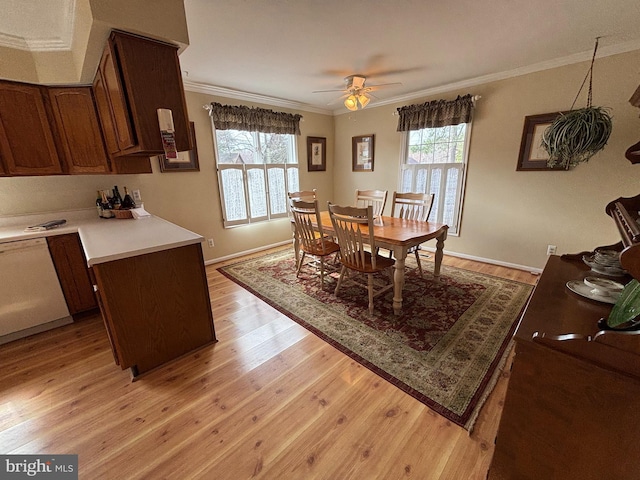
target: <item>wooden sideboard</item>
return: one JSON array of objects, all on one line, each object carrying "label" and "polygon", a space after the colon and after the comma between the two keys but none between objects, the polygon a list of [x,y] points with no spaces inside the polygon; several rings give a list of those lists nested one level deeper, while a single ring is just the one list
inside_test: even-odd
[{"label": "wooden sideboard", "polygon": [[[580,254],[572,256],[551,256],[547,263],[515,333],[515,354],[492,462],[487,477],[491,479],[546,479],[640,479],[640,458],[633,450],[640,440],[640,331],[627,332],[599,329],[598,320],[609,316],[612,305],[592,301],[571,292],[565,285],[568,280],[581,280],[592,273]],[[621,230],[622,242],[614,247],[622,251],[621,262],[628,271],[635,272],[639,247],[621,226],[613,211],[623,202],[630,206],[636,206],[640,196],[633,199],[619,199],[607,206],[607,211]]]}]

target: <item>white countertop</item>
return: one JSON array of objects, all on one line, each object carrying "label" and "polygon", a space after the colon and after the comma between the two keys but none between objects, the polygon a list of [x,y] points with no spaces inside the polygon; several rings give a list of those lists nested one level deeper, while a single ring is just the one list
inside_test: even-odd
[{"label": "white countertop", "polygon": [[[89,266],[106,262],[202,242],[202,236],[156,216],[137,219],[102,219],[98,217],[95,209],[87,209],[53,213],[0,217],[0,242],[6,242],[78,232]],[[26,227],[47,221],[65,219],[67,223],[51,230],[36,232],[24,232]]]}]

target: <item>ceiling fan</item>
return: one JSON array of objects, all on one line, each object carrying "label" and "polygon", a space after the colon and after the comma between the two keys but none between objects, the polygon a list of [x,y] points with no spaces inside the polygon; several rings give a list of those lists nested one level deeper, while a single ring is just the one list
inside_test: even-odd
[{"label": "ceiling fan", "polygon": [[344,104],[347,109],[354,111],[367,106],[370,101],[372,96],[376,97],[371,93],[379,88],[395,85],[401,85],[400,82],[389,83],[365,86],[366,76],[359,74],[355,74],[344,77],[345,88],[339,89],[322,90],[314,91],[311,93],[344,92],[340,99],[345,98]]}]

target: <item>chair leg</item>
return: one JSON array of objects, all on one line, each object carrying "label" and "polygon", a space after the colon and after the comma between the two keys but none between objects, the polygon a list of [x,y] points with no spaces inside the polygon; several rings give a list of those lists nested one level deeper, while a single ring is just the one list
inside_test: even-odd
[{"label": "chair leg", "polygon": [[334,295],[337,295],[339,289],[341,285],[343,278],[344,275],[346,271],[346,267],[344,264],[341,269],[340,275],[335,289],[334,291]]},{"label": "chair leg", "polygon": [[306,252],[302,251],[302,256],[299,262],[296,274],[296,277],[298,277],[301,269],[304,262],[304,257],[305,259]]},{"label": "chair leg", "polygon": [[419,272],[421,277],[424,277],[423,270],[421,265],[421,261],[419,257],[419,249],[416,248],[415,253],[417,263]]},{"label": "chair leg", "polygon": [[373,301],[374,295],[373,274],[369,273],[368,275],[367,273],[368,279],[368,290],[369,312],[372,316],[373,313],[374,307]]},{"label": "chair leg", "polygon": [[320,268],[321,284],[321,288],[324,288],[324,257],[320,257]]}]

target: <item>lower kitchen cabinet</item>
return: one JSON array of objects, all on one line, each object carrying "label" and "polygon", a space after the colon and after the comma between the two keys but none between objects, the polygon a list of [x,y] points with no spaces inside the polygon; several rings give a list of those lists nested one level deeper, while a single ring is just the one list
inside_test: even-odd
[{"label": "lower kitchen cabinet", "polygon": [[47,237],[48,246],[70,314],[73,315],[97,309],[98,306],[87,266],[87,262],[83,252],[78,233],[71,233]]},{"label": "lower kitchen cabinet", "polygon": [[201,245],[198,243],[101,263],[94,264],[92,268],[96,283],[100,306],[117,364],[123,369],[130,368],[133,378],[163,364],[216,341],[207,281]]}]

